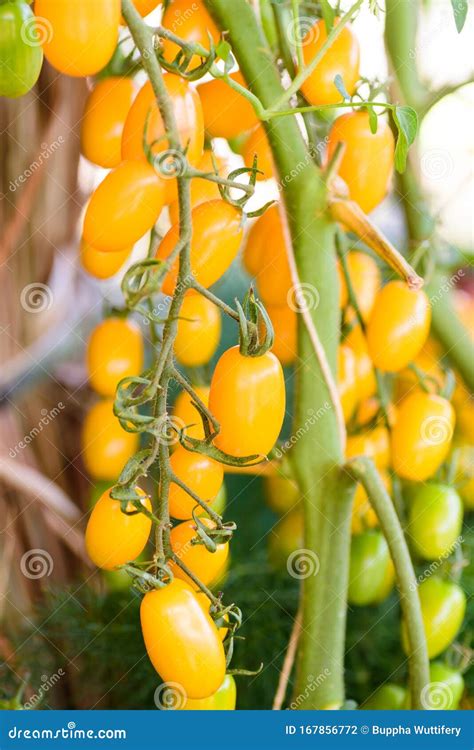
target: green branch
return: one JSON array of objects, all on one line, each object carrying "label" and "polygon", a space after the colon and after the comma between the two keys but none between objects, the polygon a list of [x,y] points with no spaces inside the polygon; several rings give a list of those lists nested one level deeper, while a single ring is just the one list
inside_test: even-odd
[{"label": "green branch", "polygon": [[345,467],[346,471],[357,481],[361,483],[378,518],[383,532],[388,544],[395,569],[401,604],[409,645],[409,666],[411,697],[411,704],[414,709],[424,709],[421,699],[422,692],[429,681],[429,664],[425,633],[417,587],[417,583],[409,551],[401,525],[391,499],[371,459],[361,457],[351,460]]}]

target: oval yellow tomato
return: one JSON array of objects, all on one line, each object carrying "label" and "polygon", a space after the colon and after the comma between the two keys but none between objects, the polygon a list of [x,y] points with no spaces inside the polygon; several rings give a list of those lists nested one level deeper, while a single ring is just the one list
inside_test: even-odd
[{"label": "oval yellow tomato", "polygon": [[356,377],[356,357],[351,348],[345,345],[340,345],[338,353],[338,389],[345,421],[347,422],[354,412],[358,397]]},{"label": "oval yellow tomato", "polygon": [[[334,84],[334,79],[338,75],[342,78],[345,87],[350,96],[355,92],[357,82],[359,78],[359,44],[350,26],[346,25],[333,43],[324,54],[314,70],[303,83],[301,89],[306,99],[313,105],[332,104],[342,101],[343,98]],[[313,27],[308,30],[301,43],[302,47],[304,65],[307,66],[320,51],[327,39],[327,33],[325,23],[322,19],[317,21]]]},{"label": "oval yellow tomato", "polygon": [[377,134],[372,134],[369,124],[369,117],[366,111],[357,111],[338,117],[333,124],[329,133],[328,152],[328,159],[332,156],[338,143],[346,144],[338,173],[348,187],[351,199],[358,203],[365,213],[372,211],[383,199],[387,193],[393,170],[394,158],[394,139],[389,124],[379,117]]},{"label": "oval yellow tomato", "polygon": [[383,425],[354,435],[350,435],[347,440],[346,455],[348,459],[363,455],[372,458],[376,466],[380,469],[386,469],[390,464],[390,439],[388,431]]},{"label": "oval yellow tomato", "polygon": [[345,344],[352,349],[356,357],[356,370],[358,398],[360,402],[364,401],[374,395],[377,389],[377,384],[373,364],[368,352],[366,339],[360,325],[355,325],[345,339]]},{"label": "oval yellow tomato", "polygon": [[140,329],[133,321],[117,317],[109,317],[96,327],[90,336],[87,347],[87,366],[90,385],[98,393],[103,396],[114,396],[118,382],[123,378],[139,375],[143,367],[144,355],[144,346],[143,339]]},{"label": "oval yellow tomato", "polygon": [[218,346],[221,333],[221,314],[215,304],[197,292],[190,290],[185,296],[181,309],[174,349],[176,358],[183,366],[194,367],[206,364],[213,356]]},{"label": "oval yellow tomato", "polygon": [[[173,473],[199,497],[211,506],[222,485],[224,477],[223,465],[206,456],[190,452],[180,446],[171,456],[170,463]],[[192,518],[193,509],[196,509],[197,514],[201,515],[204,511],[188,493],[177,484],[172,483],[169,492],[169,512],[173,518],[183,520]]]},{"label": "oval yellow tomato", "polygon": [[181,686],[186,696],[193,699],[207,698],[217,691],[224,680],[226,667],[225,653],[215,625],[200,605],[193,590],[183,580],[175,579],[165,587],[148,592],[142,600],[140,611],[141,626],[147,652],[151,662],[163,681],[176,683]]},{"label": "oval yellow tomato", "polygon": [[[100,568],[107,570],[111,570],[134,560],[142,553],[147,543],[151,528],[151,519],[141,512],[135,512],[131,515],[122,512],[120,502],[110,497],[110,490],[107,490],[96,503],[93,509],[86,528],[85,541],[88,554],[92,561]],[[142,497],[141,503],[148,511],[152,510],[150,500],[140,488],[135,488]],[[131,512],[135,510],[133,504],[129,503],[127,510]]]},{"label": "oval yellow tomato", "polygon": [[163,181],[159,179],[154,170],[148,163],[136,161],[124,161],[106,176],[93,194],[87,208],[84,223],[83,236],[86,243],[103,252],[121,251],[132,245],[154,226],[164,204],[164,192]]},{"label": "oval yellow tomato", "polygon": [[71,76],[81,77],[95,74],[105,67],[112,57],[117,44],[120,19],[120,0],[68,0],[67,2],[59,0],[35,0],[35,12],[46,32],[43,46],[45,57],[56,70]]},{"label": "oval yellow tomato", "polygon": [[[236,137],[242,133],[255,127],[260,123],[250,102],[238,92],[233,89],[222,79],[213,79],[213,80],[199,85],[197,89],[201,100],[204,117],[205,129],[210,138],[220,137],[228,139]],[[232,79],[242,86],[247,86],[242,75],[239,71],[229,75]]]},{"label": "oval yellow tomato", "polygon": [[[207,288],[213,284],[223,275],[237,255],[242,240],[242,214],[240,210],[222,200],[215,200],[198,205],[192,212],[193,233],[191,243],[191,268],[194,278],[202,285]],[[179,225],[174,225],[170,229],[158,247],[156,258],[166,260],[175,247],[179,237]],[[165,295],[173,295],[178,274],[179,262],[177,258],[165,278],[162,289]]]},{"label": "oval yellow tomato", "polygon": [[[193,404],[190,396],[186,391],[182,391],[177,397],[173,407],[172,415],[172,419],[177,429],[185,429],[186,436],[195,439],[203,440],[205,436],[204,429],[201,417],[198,411]],[[208,406],[209,398],[210,388],[206,386],[193,386],[195,392],[205,406]]]},{"label": "oval yellow tomato", "polygon": [[118,166],[122,160],[121,148],[123,128],[135,94],[135,86],[132,78],[111,76],[98,82],[89,96],[87,100],[81,124],[81,146],[83,155],[91,162],[105,168],[112,168]]},{"label": "oval yellow tomato", "polygon": [[283,366],[288,366],[294,363],[297,358],[297,312],[287,305],[266,305],[266,310],[272,323],[274,332],[274,342],[272,347],[272,351]]},{"label": "oval yellow tomato", "polygon": [[[380,288],[382,279],[380,270],[374,259],[366,253],[355,251],[351,251],[347,256],[347,266],[352,287],[363,319],[367,321],[371,312],[378,292]],[[348,302],[348,294],[345,279],[342,275],[341,284],[341,307],[345,307]]]},{"label": "oval yellow tomato", "polygon": [[404,399],[400,405],[395,423],[392,432],[391,447],[393,467],[397,474],[402,478],[414,481],[424,481],[434,475],[445,459],[449,451],[454,429],[455,419],[454,411],[449,401],[438,395],[415,391]]},{"label": "oval yellow tomato", "polygon": [[215,445],[227,454],[241,457],[254,454],[265,455],[273,448],[281,429],[285,410],[285,386],[282,367],[275,355],[270,352],[258,357],[246,357],[241,354],[238,345],[229,349],[220,357],[213,374],[209,399],[209,409],[220,424],[220,431],[214,440]]},{"label": "oval yellow tomato", "polygon": [[244,263],[247,270],[256,277],[260,297],[267,304],[273,306],[282,306],[291,304],[290,293],[292,282],[284,234],[278,204],[272,204],[252,227],[248,235],[244,252]]},{"label": "oval yellow tomato", "polygon": [[[189,43],[197,43],[209,51],[209,35],[216,46],[220,37],[220,33],[202,0],[171,0],[167,5],[162,20],[162,26],[170,31],[183,40]],[[169,63],[173,62],[181,48],[170,40],[162,39],[163,58]],[[202,59],[197,55],[193,55],[187,70],[192,70],[200,65]]]},{"label": "oval yellow tomato", "polygon": [[377,295],[367,327],[367,341],[369,353],[376,368],[388,372],[398,372],[412,362],[420,352],[428,337],[431,319],[431,310],[428,296],[421,290],[411,290],[403,281],[391,281]]},{"label": "oval yellow tomato", "polygon": [[82,267],[92,276],[98,279],[107,279],[115,275],[122,267],[132,251],[132,248],[125,248],[124,250],[115,252],[104,252],[97,250],[82,240],[80,248],[80,258]]},{"label": "oval yellow tomato", "polygon": [[259,125],[252,131],[246,139],[242,151],[242,156],[244,160],[244,164],[249,168],[253,166],[254,158],[257,155],[257,167],[259,171],[257,174],[257,180],[262,181],[267,180],[274,176],[274,167],[271,149],[263,126]]},{"label": "oval yellow tomato", "polygon": [[[225,568],[230,546],[227,542],[218,544],[215,552],[209,552],[203,544],[193,544],[192,540],[196,538],[197,534],[194,521],[185,521],[171,529],[170,539],[173,552],[199,579],[206,586],[211,585],[217,580]],[[174,562],[170,562],[169,565],[175,577],[184,580],[192,586],[195,585],[191,578]],[[215,528],[215,524],[209,518],[203,517],[199,520],[210,530]]]},{"label": "oval yellow tomato", "polygon": [[82,456],[87,472],[95,479],[116,479],[127,461],[138,451],[139,439],[137,434],[123,430],[118,419],[113,413],[113,400],[106,399],[96,403],[85,416],[82,433]]}]

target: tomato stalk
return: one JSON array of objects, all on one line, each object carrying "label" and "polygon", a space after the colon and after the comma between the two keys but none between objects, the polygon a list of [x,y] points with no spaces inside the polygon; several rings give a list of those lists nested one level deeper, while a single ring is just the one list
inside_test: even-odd
[{"label": "tomato stalk", "polygon": [[[297,438],[291,452],[291,459],[303,498],[305,521],[305,548],[318,557],[319,573],[303,580],[303,621],[295,692],[300,708],[313,709],[342,704],[344,700],[343,668],[353,482],[348,477],[342,482],[339,468],[343,460],[345,432],[335,379],[340,320],[338,304],[338,283],[334,245],[335,225],[327,213],[327,190],[320,171],[315,164],[294,117],[281,117],[264,124],[276,165],[285,206],[284,221],[289,237],[288,247],[295,292],[306,290],[313,296],[314,304],[304,304],[303,296],[298,322],[299,357],[305,366],[298,369],[297,401],[293,433]],[[228,31],[231,46],[250,89],[265,109],[285,95],[276,66],[270,63],[271,54],[250,5],[243,0],[206,0],[206,5],[221,28]],[[315,687],[313,681],[317,675],[326,675]],[[316,412],[318,419],[308,419]]]}]

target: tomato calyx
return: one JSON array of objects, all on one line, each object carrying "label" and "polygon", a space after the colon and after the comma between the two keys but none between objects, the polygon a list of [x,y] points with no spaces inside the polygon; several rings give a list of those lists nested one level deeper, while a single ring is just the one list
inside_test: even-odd
[{"label": "tomato calyx", "polygon": [[205,524],[196,513],[196,509],[193,509],[192,514],[193,520],[195,524],[197,536],[190,541],[192,545],[202,544],[211,553],[216,551],[218,545],[229,542],[232,538],[233,534],[237,527],[235,522],[232,521],[223,523],[219,516],[214,527]]},{"label": "tomato calyx", "polygon": [[[242,306],[237,299],[235,301],[239,316],[239,324],[240,352],[243,356],[256,357],[262,356],[273,346],[274,340],[274,332],[272,323],[268,314],[262,302],[256,297],[252,285],[245,297]],[[263,339],[261,334],[262,328],[264,332]]]},{"label": "tomato calyx", "polygon": [[[209,45],[209,49],[204,48],[201,44],[193,42],[187,42],[161,26],[155,30],[153,38],[153,45],[156,52],[156,56],[162,68],[169,72],[189,81],[194,81],[198,80],[207,74],[218,56],[216,48],[211,34],[208,31]],[[167,39],[180,47],[174,59],[170,62],[164,58],[164,48],[161,39]],[[201,63],[196,67],[188,69],[193,57],[200,57]]]}]

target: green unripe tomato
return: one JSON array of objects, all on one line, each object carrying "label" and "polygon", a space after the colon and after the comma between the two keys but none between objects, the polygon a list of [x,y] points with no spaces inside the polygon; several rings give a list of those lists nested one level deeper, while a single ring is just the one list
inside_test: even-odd
[{"label": "green unripe tomato", "polygon": [[406,689],[393,683],[386,683],[377,689],[371,697],[361,705],[361,709],[366,710],[400,710],[404,708],[406,703],[407,693]]},{"label": "green unripe tomato", "polygon": [[36,82],[41,70],[43,59],[43,52],[38,34],[35,25],[34,15],[27,2],[11,1],[0,4],[0,96],[12,98],[20,97],[29,92]]},{"label": "green unripe tomato", "polygon": [[[464,690],[464,680],[461,673],[442,662],[437,661],[430,664],[430,679],[429,683],[425,688],[421,697],[424,709],[429,710],[457,710]],[[407,690],[407,696],[403,708],[410,709],[411,705],[410,695]]]},{"label": "green unripe tomato", "polygon": [[363,606],[375,603],[383,592],[387,574],[387,569],[390,565],[390,557],[387,543],[382,533],[376,530],[370,530],[353,536],[351,543],[348,601],[351,605]]},{"label": "green unripe tomato", "polygon": [[[429,659],[434,658],[444,651],[452,642],[456,636],[463,622],[466,606],[466,597],[460,586],[450,581],[441,579],[437,576],[432,576],[421,583],[418,590],[427,644]],[[408,653],[408,643],[405,624],[402,622],[402,643],[405,653]]]},{"label": "green unripe tomato", "polygon": [[457,492],[449,486],[438,484],[426,484],[418,491],[410,508],[408,529],[414,548],[419,555],[425,559],[432,560],[445,557],[453,547],[461,531],[463,516],[463,508],[461,500]]}]

